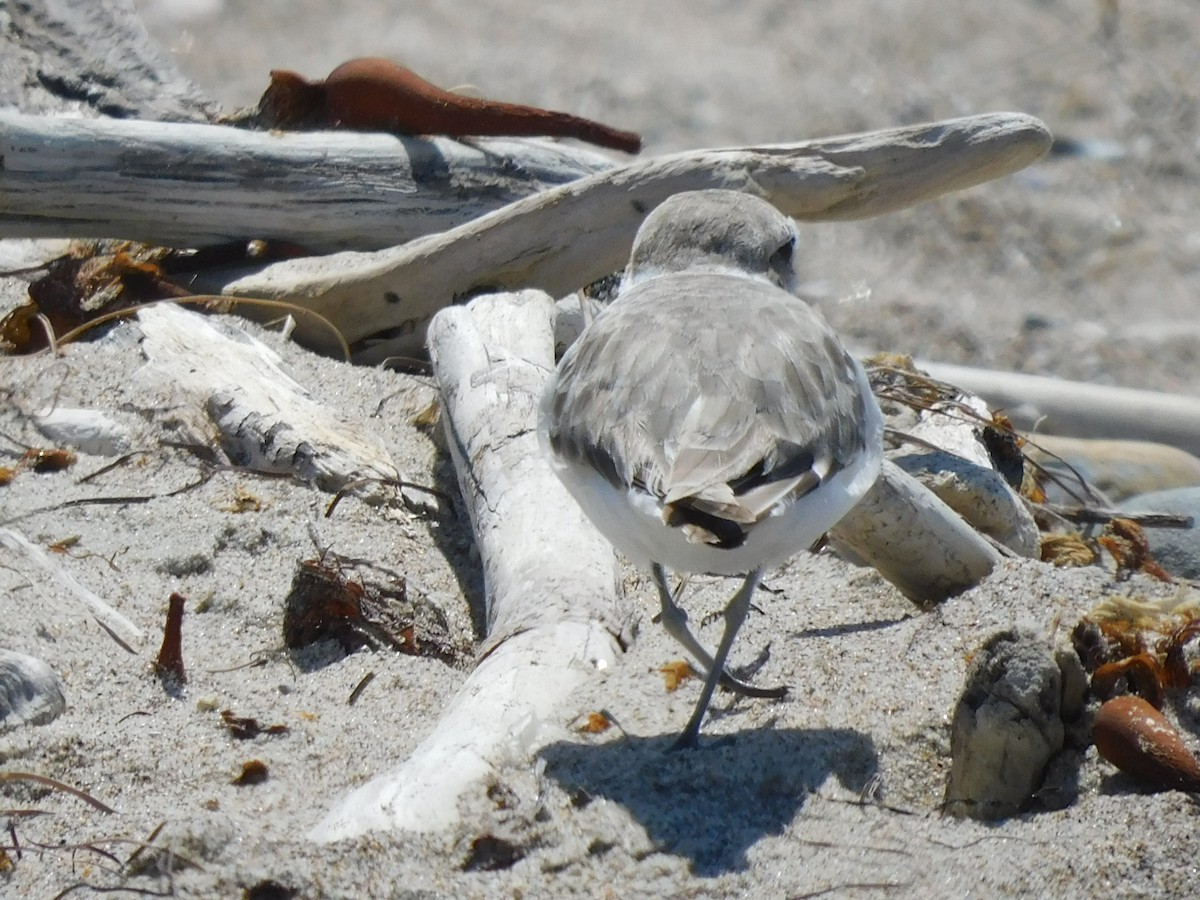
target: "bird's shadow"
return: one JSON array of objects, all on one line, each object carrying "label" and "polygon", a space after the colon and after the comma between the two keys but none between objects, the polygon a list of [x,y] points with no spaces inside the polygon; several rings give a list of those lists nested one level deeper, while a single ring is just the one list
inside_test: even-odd
[{"label": "bird's shadow", "polygon": [[604,744],[554,743],[542,749],[547,775],[559,784],[578,807],[602,798],[622,806],[645,828],[655,851],[687,858],[692,873],[707,878],[747,868],[747,850],[765,836],[782,834],[803,806],[807,796],[832,774],[849,790],[863,792],[878,770],[878,757],[870,736],[850,729],[781,729],[761,728],[725,737],[702,737],[699,749],[671,752],[674,735],[646,737],[630,736]]}]

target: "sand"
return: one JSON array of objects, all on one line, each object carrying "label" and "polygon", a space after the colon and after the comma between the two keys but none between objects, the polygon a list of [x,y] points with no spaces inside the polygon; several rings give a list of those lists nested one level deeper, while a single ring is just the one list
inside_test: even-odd
[{"label": "sand", "polygon": [[[84,455],[67,473],[20,476],[0,494],[0,524],[43,546],[78,537],[54,563],[127,616],[144,634],[133,655],[122,650],[54,578],[15,552],[0,556],[3,646],[44,658],[62,675],[69,710],[53,723],[0,735],[0,769],[43,773],[85,790],[118,812],[108,815],[43,787],[4,784],[0,806],[52,812],[15,823],[23,854],[0,880],[4,897],[51,897],[80,883],[227,898],[270,880],[305,897],[1190,896],[1197,880],[1193,800],[1182,793],[1149,793],[1113,771],[1076,732],[1032,811],[991,826],[941,817],[951,717],[972,652],[993,632],[1019,625],[1062,640],[1082,613],[1113,592],[1173,592],[1138,577],[1118,584],[1105,567],[1069,571],[1013,560],[980,586],[930,612],[919,610],[876,575],[826,554],[796,559],[771,576],[735,649],[735,665],[758,664],[756,682],[789,684],[791,696],[778,703],[718,697],[699,753],[664,753],[697,696],[695,680],[669,694],[657,669],[681,654],[651,621],[653,588],[645,574],[625,569],[625,586],[643,611],[639,633],[620,667],[591,681],[562,709],[560,739],[468,793],[458,828],[428,835],[383,834],[322,846],[304,837],[341,795],[406,758],[466,676],[466,666],[388,651],[288,653],[282,645],[282,606],[298,562],[330,549],[367,581],[403,575],[411,595],[442,610],[452,639],[467,651],[478,637],[482,584],[464,519],[346,500],[326,519],[327,495],[307,486],[222,469],[191,491],[167,495],[206,473],[195,454],[159,445],[205,434],[185,396],[145,373],[135,324],[59,358],[0,359],[2,447],[41,443],[28,416],[51,403],[103,409],[125,426],[143,457],[81,483],[112,460]],[[1197,386],[1194,302],[1200,285],[1192,7],[1182,0],[1137,4],[1019,2],[1000,8],[876,2],[700,4],[346,3],[335,16],[316,2],[139,3],[152,30],[194,79],[229,107],[253,103],[274,66],[318,76],[352,55],[391,55],[442,85],[474,84],[485,95],[574,111],[644,133],[648,152],[806,138],[1007,108],[1039,115],[1057,134],[1062,152],[1011,178],[876,220],[806,229],[805,290],[856,347],[1105,383],[1191,393]],[[454,478],[436,437],[413,422],[436,393],[428,379],[336,364],[239,320],[222,320],[274,346],[289,373],[323,402],[370,425],[414,481],[453,492]],[[183,639],[188,685],[170,693],[152,673],[168,595],[188,597]],[[727,579],[700,578],[688,598],[694,620],[718,608],[734,587]],[[224,708],[289,731],[237,741],[220,721]],[[569,728],[579,714],[606,708],[623,729],[586,737]],[[264,784],[232,784],[250,759],[267,764]],[[1178,713],[1193,740],[1197,721],[1185,701]],[[151,850],[119,867],[164,822]],[[346,701],[368,671],[376,675],[352,706]],[[16,301],[22,286],[4,281],[4,306]]]}]

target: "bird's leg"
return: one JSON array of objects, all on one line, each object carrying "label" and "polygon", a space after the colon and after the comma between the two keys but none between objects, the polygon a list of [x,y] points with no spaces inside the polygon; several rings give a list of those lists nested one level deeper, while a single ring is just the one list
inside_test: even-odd
[{"label": "bird's leg", "polygon": [[[653,577],[660,594],[661,611],[660,620],[667,632],[691,654],[705,671],[706,675],[712,671],[714,663],[713,657],[689,630],[687,613],[676,603],[683,586],[673,592],[668,585],[665,569],[656,563],[652,565]],[[787,687],[757,687],[739,679],[721,667],[718,681],[722,687],[741,696],[764,699],[779,699],[787,695]]]},{"label": "bird's leg", "polygon": [[724,611],[725,629],[699,699],[690,719],[685,728],[673,745],[672,750],[693,748],[697,745],[702,721],[714,690],[718,682],[734,640],[749,611],[752,595],[761,577],[761,570],[756,569],[747,575],[742,585],[729,602]]}]

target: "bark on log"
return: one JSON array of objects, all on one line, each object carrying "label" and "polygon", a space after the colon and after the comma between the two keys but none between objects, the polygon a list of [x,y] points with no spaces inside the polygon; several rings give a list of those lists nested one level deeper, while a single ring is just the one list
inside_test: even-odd
[{"label": "bark on log", "polygon": [[419,138],[345,132],[259,132],[224,126],[107,119],[47,118],[0,111],[0,237],[123,238],[161,246],[198,247],[259,238],[290,242],[313,254],[388,247],[459,225],[521,198],[612,167],[611,159],[593,150],[537,140],[481,139],[468,143],[441,137]]},{"label": "bark on log", "polygon": [[529,292],[481,297],[468,306],[448,309],[435,318],[430,336],[434,366],[443,396],[448,441],[484,567],[488,630],[480,661],[433,730],[400,767],[375,778],[343,799],[310,835],[317,840],[335,840],[377,829],[430,831],[455,822],[457,798],[485,777],[497,759],[517,752],[524,759],[562,730],[555,716],[562,702],[590,672],[613,665],[621,654],[617,638],[629,616],[617,592],[615,552],[582,513],[542,457],[536,432],[540,397],[553,365],[553,300],[543,293]]},{"label": "bark on log", "polygon": [[[351,343],[387,331],[391,337],[360,357],[372,363],[390,355],[420,355],[429,319],[440,309],[485,290],[537,287],[559,297],[623,267],[634,235],[645,214],[674,192],[706,188],[729,188],[761,194],[787,214],[808,220],[843,220],[873,216],[1018,171],[1045,154],[1051,138],[1041,121],[1021,114],[999,113],[794,144],[683,153],[640,161],[532,196],[453,230],[372,254],[346,254],[278,263],[262,269],[210,273],[196,282],[195,290],[239,296],[259,296],[301,303],[334,321]],[[329,336],[302,323],[298,337],[310,346],[330,350]]]}]

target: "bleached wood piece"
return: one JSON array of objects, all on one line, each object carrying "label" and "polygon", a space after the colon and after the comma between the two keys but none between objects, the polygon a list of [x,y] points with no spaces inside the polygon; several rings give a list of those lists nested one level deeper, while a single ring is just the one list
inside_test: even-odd
[{"label": "bleached wood piece", "polygon": [[[360,358],[371,363],[393,354],[416,355],[423,351],[425,329],[436,311],[484,290],[537,287],[559,297],[623,267],[635,233],[644,216],[666,197],[683,190],[729,188],[760,194],[789,215],[808,220],[841,220],[870,217],[1009,174],[1039,159],[1050,146],[1050,134],[1038,119],[1017,113],[997,113],[785,145],[688,152],[643,160],[529,197],[455,229],[372,254],[349,253],[277,263],[261,269],[210,273],[196,282],[193,290],[290,300],[320,312],[336,324],[351,343],[388,330],[391,338]],[[316,348],[331,349],[328,335],[302,321],[297,338]]]},{"label": "bleached wood piece", "polygon": [[[287,473],[333,493],[360,479],[402,479],[381,438],[315,400],[310,393],[282,370],[278,354],[247,334],[239,341],[220,332],[207,318],[166,302],[142,309],[138,316],[144,338],[141,348],[155,371],[171,379],[193,395],[220,432],[223,448],[234,462],[262,471]],[[355,490],[366,500],[383,500],[389,492],[377,482],[367,482]]]},{"label": "bleached wood piece", "polygon": [[34,581],[35,588],[51,601],[57,602],[64,594],[71,595],[88,607],[99,622],[108,630],[135,647],[142,640],[143,632],[135,624],[94,593],[85,587],[42,549],[16,530],[8,528],[0,528],[0,547],[22,554],[46,574],[65,591],[47,590],[44,581]]},{"label": "bleached wood piece", "polygon": [[130,450],[133,440],[132,431],[105,413],[97,410],[67,407],[49,407],[31,416],[31,420],[42,435],[56,442],[92,455],[114,457],[124,454]]},{"label": "bleached wood piece", "polygon": [[0,237],[106,237],[138,240],[160,246],[194,247],[260,238],[292,242],[314,253],[385,248],[466,222],[522,197],[613,167],[611,158],[595,151],[545,140],[421,138],[347,132],[282,133],[253,131],[218,125],[166,123],[117,119],[47,118],[0,111]]},{"label": "bleached wood piece", "polygon": [[443,397],[448,441],[484,567],[488,633],[478,664],[429,735],[398,768],[377,777],[342,800],[310,834],[316,840],[337,840],[377,829],[432,831],[456,821],[458,797],[488,774],[495,762],[514,753],[525,759],[560,732],[556,716],[565,697],[592,672],[613,665],[621,654],[616,635],[622,631],[626,614],[618,594],[615,554],[566,492],[541,455],[536,430],[539,399],[553,366],[553,300],[538,291],[480,297],[468,306],[447,309],[435,318],[430,332],[431,354]]},{"label": "bleached wood piece", "polygon": [[990,466],[981,466],[949,453],[937,451],[928,453],[896,454],[889,458],[918,480],[976,531],[989,537],[1015,555],[1031,559],[1040,557],[1040,534],[1036,521],[1026,504],[997,471]]},{"label": "bleached wood piece", "polygon": [[1096,437],[1150,441],[1167,444],[1200,455],[1200,399],[1189,396],[1070,381],[1049,377],[974,368],[919,360],[917,365],[935,377],[979,394],[995,409],[1002,410],[1019,426],[1071,437]]},{"label": "bleached wood piece", "polygon": [[835,545],[849,548],[855,555],[868,562],[910,599],[923,605],[937,603],[975,585],[992,572],[1001,559],[998,551],[928,489],[889,460],[885,460],[878,480],[864,498],[829,533]]}]

